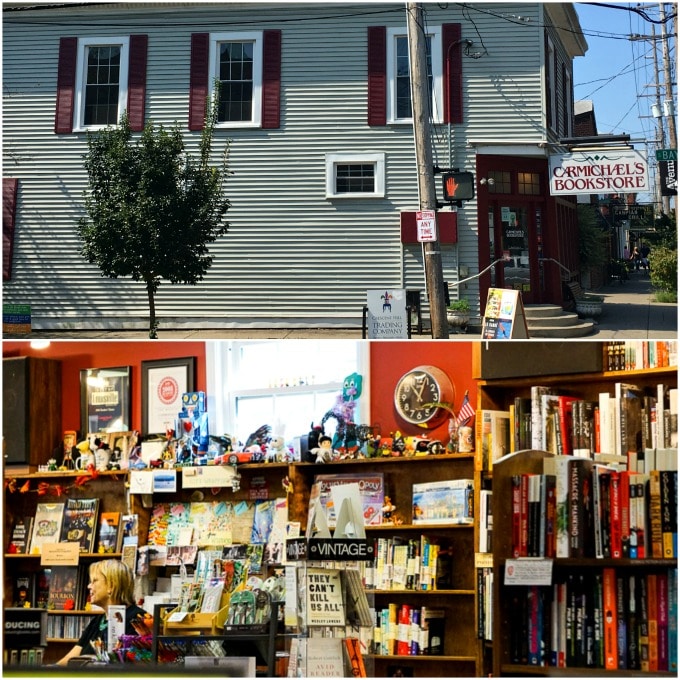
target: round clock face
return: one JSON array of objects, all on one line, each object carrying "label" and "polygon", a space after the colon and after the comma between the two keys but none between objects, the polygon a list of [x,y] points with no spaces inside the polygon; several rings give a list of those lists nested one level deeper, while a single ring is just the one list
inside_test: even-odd
[{"label": "round clock face", "polygon": [[453,395],[453,389],[450,379],[442,370],[432,366],[419,366],[409,371],[402,376],[396,386],[394,398],[395,406],[400,417],[409,423],[431,427],[441,422],[446,415],[446,411],[432,404],[436,403],[451,402]]}]

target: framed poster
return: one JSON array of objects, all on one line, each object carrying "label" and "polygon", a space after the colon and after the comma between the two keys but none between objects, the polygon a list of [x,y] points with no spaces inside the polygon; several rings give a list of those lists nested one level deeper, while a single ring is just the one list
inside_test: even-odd
[{"label": "framed poster", "polygon": [[80,371],[81,397],[81,429],[83,433],[112,432],[128,431],[131,427],[130,408],[131,385],[130,380],[131,369],[128,365],[121,367],[84,369]]},{"label": "framed poster", "polygon": [[195,356],[172,359],[142,361],[142,431],[143,435],[156,434],[165,434],[168,429],[174,429],[177,417],[182,408],[182,393],[194,391],[195,369]]}]

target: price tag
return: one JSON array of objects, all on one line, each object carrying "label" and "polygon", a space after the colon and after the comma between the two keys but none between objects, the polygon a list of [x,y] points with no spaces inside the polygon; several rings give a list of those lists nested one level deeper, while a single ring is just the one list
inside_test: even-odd
[{"label": "price tag", "polygon": [[553,560],[544,558],[522,558],[507,560],[505,564],[504,581],[504,585],[518,585],[523,586],[527,585],[544,586],[552,585],[552,580]]}]

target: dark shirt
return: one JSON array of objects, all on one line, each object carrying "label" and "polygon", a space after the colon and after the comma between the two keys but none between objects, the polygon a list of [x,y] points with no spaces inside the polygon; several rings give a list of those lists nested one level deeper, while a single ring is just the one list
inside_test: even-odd
[{"label": "dark shirt", "polygon": [[[102,641],[104,651],[107,647],[108,625],[106,614],[97,614],[89,623],[80,638],[77,644],[82,648],[81,654],[86,655],[95,654],[96,650],[90,643],[99,639]],[[136,632],[131,622],[138,617],[142,617],[146,614],[145,610],[136,605],[129,605],[126,610],[126,626],[125,633],[129,635],[135,635]]]}]

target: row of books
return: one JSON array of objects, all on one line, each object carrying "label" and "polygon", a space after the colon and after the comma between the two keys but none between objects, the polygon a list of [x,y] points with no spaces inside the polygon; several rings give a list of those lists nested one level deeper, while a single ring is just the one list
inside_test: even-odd
[{"label": "row of books", "polygon": [[69,611],[84,609],[88,599],[89,593],[87,589],[88,579],[87,565],[56,565],[51,567],[45,567],[34,573],[18,574],[14,576],[12,606],[17,607],[32,607],[44,609]]},{"label": "row of books", "polygon": [[387,607],[376,610],[376,624],[374,628],[372,649],[373,653],[383,655],[413,656],[420,655],[444,655],[444,644],[446,613],[445,609],[436,609],[409,604],[389,603]]},{"label": "row of books", "polygon": [[604,668],[608,670],[677,671],[677,568],[666,569],[644,574],[610,568],[598,571],[558,576],[552,586],[529,586],[514,588],[511,598],[510,654],[512,663],[569,668]]},{"label": "row of books", "polygon": [[493,639],[493,582],[494,576],[492,563],[477,566],[476,571],[477,583],[476,583],[478,607],[477,610],[477,637],[482,640],[489,641]]},{"label": "row of books", "polygon": [[603,343],[603,365],[605,371],[623,371],[642,370],[650,368],[660,368],[672,366],[677,366],[677,341],[624,340],[626,341],[609,341]]},{"label": "row of books", "polygon": [[14,519],[7,548],[8,554],[41,554],[44,544],[67,542],[79,543],[79,553],[120,553],[123,543],[137,543],[138,517],[134,514],[123,514],[119,512],[99,512],[99,498],[88,498],[78,499],[70,498],[63,502],[39,502],[34,516],[19,516]]},{"label": "row of books", "polygon": [[49,616],[47,620],[47,629],[46,634],[48,638],[67,640],[78,640],[91,620],[90,616]]},{"label": "row of books", "polygon": [[3,660],[5,666],[42,666],[43,660],[44,650],[39,647],[25,649],[3,649]]},{"label": "row of books", "polygon": [[[677,459],[671,453],[677,446],[678,389],[659,384],[649,391],[632,384],[620,382],[615,384],[613,395],[608,392],[599,393],[597,402],[558,392],[551,387],[536,385],[531,387],[529,397],[516,396],[507,410],[483,409],[477,411],[476,424],[477,443],[475,464],[478,470],[490,470],[495,461],[510,452],[527,449],[545,450],[560,455],[577,455],[592,459],[596,453],[625,456],[628,469],[639,472],[650,472],[644,451],[667,450],[665,458],[667,466],[677,468]],[[655,469],[662,468],[657,462]]]},{"label": "row of books", "polygon": [[399,536],[377,538],[375,542],[375,559],[371,562],[364,563],[362,567],[362,578],[366,589],[387,590],[417,590],[426,591],[450,588],[452,573],[452,549],[441,544],[423,533],[419,538],[407,538]]},{"label": "row of books", "polygon": [[555,456],[544,459],[544,474],[518,474],[512,477],[512,553],[514,557],[574,558],[579,557],[644,559],[649,558],[677,558],[677,471],[653,471],[648,475],[616,470],[576,456]]}]

